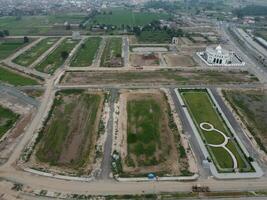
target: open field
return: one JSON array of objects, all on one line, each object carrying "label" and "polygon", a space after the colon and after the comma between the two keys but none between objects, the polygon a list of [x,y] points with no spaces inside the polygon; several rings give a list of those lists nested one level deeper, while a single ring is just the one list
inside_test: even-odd
[{"label": "open field", "polygon": [[122,138],[126,138],[124,141],[123,147],[127,153],[122,156],[122,172],[121,176],[145,176],[149,173],[154,173],[159,176],[168,174],[175,175],[180,175],[186,172],[188,167],[188,163],[184,148],[183,147],[180,142],[180,136],[175,123],[174,123],[168,102],[164,93],[157,90],[143,91],[122,92],[120,99],[121,106],[123,106],[123,114],[120,118],[120,123],[127,123],[125,130],[121,130],[123,135]]},{"label": "open field", "polygon": [[1,105],[0,108],[0,140],[2,136],[15,124],[19,117],[19,115],[15,113],[8,109],[4,108]]},{"label": "open field", "polygon": [[191,56],[187,55],[168,54],[165,54],[164,57],[166,61],[168,66],[175,67],[179,66],[184,67],[193,67],[197,65],[195,61],[193,60]]},{"label": "open field", "polygon": [[266,104],[267,100],[267,95],[266,90],[224,90],[223,92],[224,96],[230,103],[232,107],[237,113],[245,124],[248,129],[254,137],[261,149],[267,152],[267,147],[266,149],[267,141],[267,108]]},{"label": "open field", "polygon": [[22,75],[12,70],[8,69],[7,68],[0,65],[0,82],[6,83],[9,84],[16,86],[34,85],[38,85],[39,83],[35,79],[25,75]]},{"label": "open field", "polygon": [[17,50],[27,44],[24,43],[24,42],[23,38],[19,39],[0,39],[0,60],[5,58],[12,54],[13,53]]},{"label": "open field", "polygon": [[141,12],[135,12],[131,10],[127,9],[117,8],[113,8],[115,9],[111,9],[103,10],[101,14],[96,15],[92,20],[93,25],[94,24],[102,24],[120,26],[124,25],[135,26],[142,26],[150,23],[155,20],[163,19],[167,19],[170,15],[161,13],[162,14],[157,13]]},{"label": "open field", "polygon": [[95,72],[91,71],[85,72],[66,72],[66,73],[61,82],[63,84],[73,85],[92,84],[127,84],[129,87],[129,84],[147,84],[151,85],[164,84],[166,85],[171,84],[205,84],[240,83],[257,83],[258,81],[255,77],[251,75],[246,72],[232,72],[200,71],[185,71],[173,70],[163,71],[157,70],[159,71],[152,71],[120,72],[113,71],[101,72]]},{"label": "open field", "polygon": [[85,19],[86,15],[86,13],[69,13],[65,14],[60,14],[45,16],[44,15],[40,16],[26,16],[18,17],[12,16],[0,17],[0,30],[9,30],[10,34],[13,35],[32,35],[45,34],[47,33],[53,28],[54,24],[58,23],[62,24],[67,21],[70,23],[75,23],[79,24],[80,23]]},{"label": "open field", "polygon": [[95,152],[95,146],[102,108],[104,97],[103,93],[90,93],[79,90],[74,91],[70,90],[65,90],[67,91],[58,92],[48,119],[45,124],[40,134],[41,134],[40,142],[37,147],[36,156],[39,161],[55,166],[65,167],[74,170],[78,170],[82,172],[89,173],[94,162]]},{"label": "open field", "polygon": [[59,38],[55,38],[57,37],[53,38],[47,38],[41,41],[33,47],[17,57],[12,61],[20,65],[28,67],[26,66],[29,66],[31,64],[37,59],[51,47],[56,43]]},{"label": "open field", "polygon": [[[206,90],[182,90],[181,88],[180,92],[183,98],[191,116],[197,128],[200,135],[208,150],[213,161],[219,172],[232,172],[236,170],[243,172],[244,171],[251,171],[252,169],[247,159],[243,153],[233,135],[223,120],[219,112],[214,106],[215,106]],[[210,125],[206,124],[202,126],[201,123],[209,123]],[[232,157],[229,151],[233,154]],[[215,128],[211,128],[212,125]]]},{"label": "open field", "polygon": [[47,73],[52,74],[63,64],[66,59],[62,57],[62,52],[68,52],[66,53],[70,54],[71,50],[77,45],[79,41],[75,41],[69,38],[63,41],[52,53],[48,55],[46,59],[45,59],[39,64],[36,67],[37,70],[43,72]]},{"label": "open field", "polygon": [[166,31],[142,31],[140,35],[137,38],[139,43],[170,43],[172,38]]},{"label": "open field", "polygon": [[131,54],[130,57],[130,61],[131,65],[136,67],[143,66],[159,66],[160,62],[159,56],[157,54],[153,53],[154,54]]},{"label": "open field", "polygon": [[99,46],[101,41],[101,38],[99,37],[90,37],[92,38],[88,38],[84,44],[80,47],[75,56],[72,60],[71,65],[71,67],[86,67],[91,65],[98,51]]},{"label": "open field", "polygon": [[110,38],[108,39],[107,40],[106,45],[103,52],[101,59],[101,63],[100,66],[103,67],[122,67],[122,39],[120,38]]}]

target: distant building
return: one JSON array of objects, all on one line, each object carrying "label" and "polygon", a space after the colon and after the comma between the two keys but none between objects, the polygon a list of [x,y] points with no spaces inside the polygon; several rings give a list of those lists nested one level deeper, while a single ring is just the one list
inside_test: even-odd
[{"label": "distant building", "polygon": [[179,38],[177,37],[173,37],[172,40],[172,44],[176,44],[175,45],[179,44]]},{"label": "distant building", "polygon": [[72,34],[72,39],[75,40],[80,40],[81,38],[80,32],[78,31],[73,31]]},{"label": "distant building", "polygon": [[244,66],[245,64],[240,57],[239,57],[232,51],[231,51],[224,49],[219,45],[216,48],[212,47],[207,47],[205,51],[203,52],[197,52],[197,54],[201,59],[203,61],[209,66]]}]

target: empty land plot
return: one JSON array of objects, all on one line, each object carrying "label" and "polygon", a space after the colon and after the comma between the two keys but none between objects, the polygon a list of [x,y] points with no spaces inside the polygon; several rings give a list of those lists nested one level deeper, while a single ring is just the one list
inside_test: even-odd
[{"label": "empty land plot", "polygon": [[267,103],[266,105],[267,99],[267,90],[224,90],[223,93],[225,97],[230,103],[232,107],[238,114],[249,130],[250,131],[263,151],[267,152],[267,147],[266,149],[267,141]]},{"label": "empty land plot", "polygon": [[78,43],[79,41],[68,38],[69,39],[65,39],[51,54],[50,53],[46,59],[45,59],[39,64],[36,67],[37,70],[43,72],[47,73],[52,74],[60,67],[63,65],[65,60],[67,59],[68,55],[71,51]]},{"label": "empty land plot", "polygon": [[126,99],[127,124],[127,154],[123,160],[123,172],[125,176],[132,176],[145,175],[152,172],[158,175],[164,175],[168,174],[175,175],[181,175],[181,171],[187,169],[188,165],[187,159],[184,154],[184,150],[180,143],[180,136],[174,123],[166,97],[162,92],[158,91],[140,93],[136,92],[123,94]]},{"label": "empty land plot", "polygon": [[54,45],[59,38],[53,37],[49,38],[44,39],[37,44],[35,46],[28,50],[23,53],[13,60],[16,63],[23,66],[28,66],[31,64],[37,59],[51,47]]},{"label": "empty land plot", "polygon": [[24,43],[23,37],[22,39],[0,39],[0,60],[3,59],[4,59],[13,53],[20,48],[29,43]]},{"label": "empty land plot", "polygon": [[176,66],[185,67],[192,67],[196,66],[196,62],[193,60],[191,56],[187,55],[168,54],[165,54],[164,57],[166,61],[168,66],[173,67],[178,67]]},{"label": "empty land plot", "polygon": [[12,70],[8,69],[7,68],[0,65],[0,82],[5,83],[16,86],[34,85],[38,85],[39,83],[38,81],[33,78],[32,78],[28,76],[19,74],[19,73]]},{"label": "empty land plot", "polygon": [[[225,123],[206,90],[179,90],[183,98],[196,127],[205,145],[208,150],[212,160],[217,168],[218,172],[232,172],[236,171],[245,172],[252,171],[253,169],[242,151],[233,134],[229,129]],[[202,123],[209,123],[215,128],[211,130],[206,130],[200,127]],[[209,129],[209,125],[204,125],[204,128]],[[230,156],[232,152],[233,156]],[[235,166],[235,162],[238,164]],[[221,131],[222,133],[217,132]]]},{"label": "empty land plot", "polygon": [[159,71],[151,71],[129,72],[119,72],[113,71],[103,72],[96,72],[92,71],[84,72],[66,72],[61,82],[64,85],[95,84],[99,85],[104,84],[151,84],[156,85],[160,84],[164,85],[175,84],[190,84],[194,85],[203,84],[214,84],[237,83],[258,83],[258,80],[252,75],[247,72],[236,72],[232,71],[228,72],[202,71],[187,71],[173,70],[163,71],[157,70]]},{"label": "empty land plot", "polygon": [[19,115],[15,113],[8,109],[1,106],[0,107],[0,140],[4,134],[10,129],[11,129],[14,124],[15,124],[19,117]]},{"label": "empty land plot", "polygon": [[120,38],[108,38],[106,42],[106,45],[103,52],[101,59],[101,67],[122,67],[122,39]]},{"label": "empty land plot", "polygon": [[97,53],[101,40],[101,38],[99,37],[91,37],[87,39],[85,43],[83,43],[77,52],[71,63],[71,67],[86,67],[91,65]]},{"label": "empty land plot", "polygon": [[132,66],[159,66],[160,62],[160,60],[158,54],[152,53],[150,54],[131,54],[130,57],[130,61]]},{"label": "empty land plot", "polygon": [[98,127],[100,120],[104,97],[103,93],[88,93],[80,90],[74,91],[68,90],[66,91],[58,92],[48,120],[44,125],[43,129],[41,132],[41,140],[36,152],[36,155],[39,161],[47,163],[53,166],[65,167],[71,170],[80,170],[78,171],[89,173],[91,169],[91,164],[94,163],[95,153],[95,143],[96,143]]}]

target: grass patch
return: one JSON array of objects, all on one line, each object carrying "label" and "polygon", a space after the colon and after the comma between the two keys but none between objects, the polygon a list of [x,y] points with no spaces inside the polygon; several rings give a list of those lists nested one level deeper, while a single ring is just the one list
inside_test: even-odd
[{"label": "grass patch", "polygon": [[19,115],[6,108],[3,108],[1,105],[0,108],[0,140],[4,134],[15,124],[19,117]]},{"label": "grass patch", "polygon": [[104,67],[121,67],[122,65],[122,56],[122,39],[120,38],[108,38],[101,58],[101,66]]},{"label": "grass patch", "polygon": [[86,67],[91,65],[95,57],[101,41],[102,39],[99,37],[90,37],[92,38],[88,38],[85,43],[81,45],[81,46],[77,52],[71,63],[71,67]]},{"label": "grass patch", "polygon": [[161,31],[142,31],[138,37],[137,37],[139,42],[142,43],[170,43],[172,39],[172,36],[165,31],[163,30]]},{"label": "grass patch", "polygon": [[33,47],[17,57],[13,61],[18,64],[26,67],[33,63],[36,59],[37,59],[51,47],[57,42],[58,38],[47,38],[41,41]]},{"label": "grass patch", "polygon": [[29,43],[24,43],[23,37],[22,39],[0,39],[0,60],[3,59],[7,58],[8,56],[12,54],[17,50],[27,44]]},{"label": "grass patch", "polygon": [[63,41],[46,59],[36,66],[36,68],[38,71],[47,73],[52,74],[60,67],[63,65],[66,59],[61,56],[62,52],[66,52],[69,54],[74,47],[78,44],[78,41],[75,41],[69,38]]},{"label": "grass patch", "polygon": [[127,102],[127,111],[128,115],[127,130],[127,138],[128,148],[129,154],[134,154],[134,156],[138,166],[147,165],[153,165],[158,163],[158,162],[155,156],[156,149],[160,148],[160,122],[162,111],[159,105],[152,97],[148,99],[138,100],[134,100]]},{"label": "grass patch", "polygon": [[38,159],[43,162],[47,162],[52,165],[70,167],[68,168],[79,170],[89,163],[92,163],[94,159],[94,146],[99,120],[97,116],[100,110],[102,96],[99,94],[90,94],[83,92],[75,91],[74,93],[70,92],[58,92],[48,119],[44,126],[43,130],[40,133],[41,141],[36,153]]},{"label": "grass patch", "polygon": [[226,90],[222,92],[224,96],[231,105],[232,107],[241,118],[259,145],[261,149],[267,153],[267,147],[266,149],[267,139],[267,120],[266,116],[267,114],[267,110],[266,106],[267,98],[266,91],[256,90],[241,90],[243,91],[237,90]]},{"label": "grass patch", "polygon": [[38,85],[39,83],[35,79],[24,76],[17,73],[11,70],[5,68],[1,66],[0,67],[0,82],[6,83],[12,85],[17,86],[34,85]]}]

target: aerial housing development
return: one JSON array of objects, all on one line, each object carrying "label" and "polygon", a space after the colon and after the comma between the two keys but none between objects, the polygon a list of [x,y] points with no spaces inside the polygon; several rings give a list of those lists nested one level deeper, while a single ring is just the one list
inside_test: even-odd
[{"label": "aerial housing development", "polygon": [[139,0],[66,0],[62,1],[40,0],[0,0],[0,199],[167,199],[267,199],[267,180],[266,176],[267,164],[267,47],[267,2],[263,0],[250,1],[246,0],[161,0],[157,1]]}]

